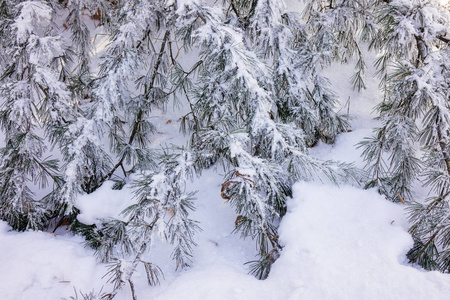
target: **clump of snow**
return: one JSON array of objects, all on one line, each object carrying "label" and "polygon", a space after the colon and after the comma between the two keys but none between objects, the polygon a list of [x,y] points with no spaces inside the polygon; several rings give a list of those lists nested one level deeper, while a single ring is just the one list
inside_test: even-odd
[{"label": "clump of snow", "polygon": [[100,219],[104,219],[112,217],[117,218],[124,209],[135,203],[132,190],[126,186],[120,190],[113,190],[114,181],[107,181],[102,186],[92,193],[80,196],[75,203],[75,207],[79,209],[82,212],[76,217],[79,221],[85,224],[96,224]]},{"label": "clump of snow", "polygon": [[29,36],[34,30],[36,24],[41,24],[45,25],[50,24],[52,11],[50,7],[44,3],[40,1],[26,1],[18,5],[21,9],[20,14],[15,20],[13,27],[17,28],[16,34],[17,44],[25,43]]}]

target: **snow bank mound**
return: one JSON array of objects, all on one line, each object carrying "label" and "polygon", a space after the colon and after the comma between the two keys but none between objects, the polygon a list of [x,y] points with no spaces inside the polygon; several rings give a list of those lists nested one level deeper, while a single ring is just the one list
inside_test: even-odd
[{"label": "snow bank mound", "polygon": [[412,245],[412,240],[408,233],[403,207],[386,201],[373,190],[366,191],[346,186],[341,188],[308,183],[300,183],[294,186],[294,198],[288,203],[289,211],[281,224],[280,236],[285,245],[283,253],[275,265],[269,280],[280,284],[285,283],[288,294],[285,299],[448,299],[450,292],[450,276],[435,272],[424,272],[407,264],[405,255]]},{"label": "snow bank mound", "polygon": [[356,300],[365,299],[448,299],[450,292],[450,276],[436,272],[425,272],[408,265],[405,256],[412,245],[412,240],[408,233],[403,207],[386,201],[374,191],[368,191],[346,186],[338,187],[309,183],[300,183],[294,186],[294,197],[288,203],[289,212],[283,220],[280,229],[280,238],[285,246],[281,256],[275,264],[268,279],[264,281],[257,281],[252,277],[230,267],[225,264],[215,264],[209,268],[195,269],[188,271],[166,287],[155,299],[277,299],[310,299],[352,299]]},{"label": "snow bank mound", "polygon": [[20,233],[8,231],[10,227],[0,220],[0,300],[7,300],[55,300],[75,294],[73,288],[76,287],[88,292],[94,288],[100,290],[103,283],[102,277],[105,271],[104,267],[97,264],[93,255],[93,251],[85,249],[82,245],[83,239],[79,237],[61,236],[40,232],[30,232]]},{"label": "snow bank mound", "polygon": [[[141,274],[135,277],[139,300],[199,300],[295,300],[299,299],[316,300],[341,299],[350,300],[371,299],[375,300],[424,299],[450,299],[450,275],[436,272],[425,272],[408,264],[404,255],[412,244],[402,206],[389,203],[374,191],[368,191],[346,186],[339,187],[309,183],[298,183],[294,188],[294,197],[288,203],[288,212],[280,226],[280,239],[285,246],[268,279],[260,282],[247,273],[246,266],[241,265],[242,255],[238,255],[242,241],[230,239],[227,245],[224,238],[217,245],[210,242],[200,243],[193,267],[182,272],[166,273],[166,280],[158,287],[146,286]],[[39,300],[58,299],[72,295],[74,286],[85,292],[95,289],[99,291],[105,279],[101,279],[106,270],[104,265],[97,264],[92,256],[92,250],[83,249],[81,237],[57,236],[46,233],[33,232],[19,233],[10,232],[4,222],[0,222],[0,300],[34,299]],[[125,290],[117,296],[116,300],[130,300],[129,292]],[[220,252],[235,252],[235,254],[220,258]],[[223,226],[223,222],[218,221],[216,227]]]}]

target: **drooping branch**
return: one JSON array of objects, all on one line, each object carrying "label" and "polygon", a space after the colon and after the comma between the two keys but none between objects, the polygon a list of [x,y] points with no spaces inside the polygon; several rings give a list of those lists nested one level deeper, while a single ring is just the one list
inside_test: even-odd
[{"label": "drooping branch", "polygon": [[[148,88],[150,91],[154,86],[154,85],[159,68],[162,62],[162,58],[165,51],[166,45],[169,39],[171,31],[167,30],[162,41],[160,49],[156,63],[154,67],[153,72]],[[144,111],[142,108],[138,111],[136,119],[133,126],[131,134],[128,141],[128,145],[132,145],[133,142],[138,131],[139,126],[143,119],[144,115]],[[111,177],[114,173],[123,163],[127,155],[124,153],[118,162],[114,166],[109,173],[102,178],[101,182],[103,182]],[[146,93],[145,96],[149,98],[149,93]]]}]

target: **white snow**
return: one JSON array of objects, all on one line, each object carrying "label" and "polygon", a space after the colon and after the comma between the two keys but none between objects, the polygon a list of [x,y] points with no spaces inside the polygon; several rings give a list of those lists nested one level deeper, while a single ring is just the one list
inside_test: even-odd
[{"label": "white snow", "polygon": [[412,239],[406,231],[408,227],[402,206],[393,204],[385,200],[373,190],[366,191],[349,186],[336,187],[307,183],[299,183],[294,188],[294,198],[288,204],[289,213],[284,218],[280,228],[280,236],[285,245],[283,253],[274,266],[269,281],[280,281],[276,284],[280,286],[285,278],[286,299],[447,299],[450,291],[450,283],[447,275],[434,272],[424,272],[406,264],[405,254],[412,246]]},{"label": "white snow", "polygon": [[[139,300],[209,300],[253,300],[343,299],[348,300],[373,299],[409,299],[450,299],[450,275],[436,272],[427,272],[407,263],[406,254],[412,245],[412,239],[407,232],[408,224],[402,205],[390,203],[374,191],[347,186],[302,182],[295,185],[293,198],[288,201],[288,212],[280,224],[280,241],[284,246],[281,256],[274,265],[268,279],[260,281],[248,274],[249,267],[243,263],[255,259],[256,250],[253,240],[243,240],[233,231],[236,214],[220,196],[222,175],[220,169],[207,171],[189,186],[189,190],[199,190],[192,218],[200,222],[201,231],[194,237],[198,245],[195,249],[192,267],[183,271],[175,271],[174,263],[168,259],[170,250],[157,239],[152,245],[150,253],[143,258],[159,265],[166,276],[159,287],[147,287],[143,269],[134,274],[133,278]],[[102,278],[107,271],[106,266],[95,261],[94,251],[83,246],[83,238],[71,235],[58,235],[42,232],[14,233],[4,222],[0,221],[0,300],[46,300],[74,296],[74,287],[86,294],[93,290],[100,291],[108,278]],[[338,65],[327,70],[334,88],[341,97],[343,111],[347,110],[346,102],[349,98],[352,132],[339,135],[334,146],[321,144],[311,151],[313,155],[325,159],[335,159],[355,163],[359,168],[364,165],[359,156],[361,152],[353,146],[371,133],[371,129],[377,125],[370,113],[380,96],[375,79],[367,83],[368,89],[361,94],[351,91],[351,85],[342,74],[352,74],[353,65]],[[131,189],[112,190],[113,182],[107,182],[92,194],[80,197],[74,205],[82,211],[78,219],[85,224],[96,224],[101,218],[115,217],[133,201]],[[180,144],[185,142],[178,132],[180,112],[165,112],[156,110],[154,122],[158,129],[153,146],[172,142]],[[19,38],[24,38],[31,29],[32,14],[28,13],[26,22],[18,24]],[[126,287],[115,299],[120,300],[132,299]],[[229,151],[238,156],[243,150],[237,146]],[[296,0],[288,0],[288,7],[299,5]],[[46,10],[41,7],[38,16],[46,17]],[[248,170],[240,170],[244,174],[254,175]],[[112,285],[106,285],[104,291],[109,291]],[[192,0],[183,0],[183,3],[190,4]]]},{"label": "white snow", "polygon": [[50,7],[46,5],[39,1],[26,1],[20,4],[21,8],[20,14],[14,21],[14,26],[17,30],[16,35],[16,39],[19,44],[25,42],[34,30],[36,25],[40,23],[45,26],[51,22],[51,17],[52,11]]},{"label": "white snow", "polygon": [[373,190],[367,191],[352,187],[337,187],[303,182],[296,185],[294,189],[294,198],[287,203],[289,211],[283,220],[280,229],[280,238],[285,246],[268,279],[264,281],[259,281],[245,274],[245,270],[234,265],[229,261],[211,259],[209,264],[194,267],[163,288],[161,292],[142,298],[163,300],[176,299],[359,299],[448,299],[450,288],[449,276],[436,272],[424,272],[405,263],[405,254],[412,245],[412,240],[406,231],[407,225],[402,207],[388,202]]},{"label": "white snow", "polygon": [[[280,239],[285,247],[266,281],[259,281],[247,274],[248,268],[241,263],[253,259],[254,246],[252,241],[241,241],[237,235],[231,234],[235,215],[218,195],[220,178],[211,171],[206,173],[192,188],[209,186],[198,194],[197,211],[194,216],[200,221],[203,231],[197,235],[198,244],[192,268],[176,273],[167,261],[159,262],[165,273],[166,280],[158,287],[147,287],[142,273],[135,277],[139,299],[158,300],[183,299],[413,299],[447,299],[450,292],[449,275],[436,272],[426,272],[407,264],[405,254],[412,245],[412,240],[407,231],[408,224],[402,206],[388,202],[375,191],[346,186],[336,186],[302,182],[295,185],[293,199],[288,200],[288,212],[280,226]],[[7,231],[7,225],[0,223],[0,265],[4,271],[0,273],[0,299],[8,300],[33,299],[56,299],[73,295],[72,289],[73,285],[86,293],[94,289],[99,291],[103,282],[100,277],[106,272],[105,266],[95,263],[91,250],[83,249],[81,237],[60,236],[37,232],[15,233]],[[155,260],[167,255],[167,249],[154,244],[151,256]],[[119,192],[108,190],[106,186],[96,193],[103,199],[121,198],[108,196]],[[118,300],[131,299],[126,289],[117,296]],[[103,209],[109,205],[103,202]]]},{"label": "white snow", "polygon": [[114,181],[106,181],[102,186],[92,193],[87,195],[83,195],[78,198],[74,206],[78,208],[81,212],[77,217],[79,221],[85,224],[96,224],[100,219],[113,218],[118,218],[122,211],[129,206],[135,203],[132,190],[126,186],[121,190],[113,190]]},{"label": "white snow", "polygon": [[11,232],[5,222],[0,221],[0,300],[22,300],[33,299],[40,300],[59,299],[64,296],[72,295],[74,286],[85,291],[95,289],[100,290],[103,283],[102,277],[106,270],[96,263],[92,250],[86,249],[82,246],[83,238],[79,237],[58,235],[41,232],[27,232],[23,233]]}]

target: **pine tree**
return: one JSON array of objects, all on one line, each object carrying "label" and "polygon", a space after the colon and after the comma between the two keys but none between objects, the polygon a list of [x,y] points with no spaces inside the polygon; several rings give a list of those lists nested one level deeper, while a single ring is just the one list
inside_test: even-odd
[{"label": "pine tree", "polygon": [[[178,23],[183,24],[177,33],[186,45],[200,47],[201,59],[197,64],[201,65],[196,85],[186,95],[191,104],[193,121],[184,128],[192,128],[191,148],[198,154],[200,168],[207,168],[214,164],[222,164],[228,173],[222,186],[222,197],[234,207],[238,216],[235,223],[237,232],[256,240],[259,259],[251,263],[251,271],[262,279],[267,277],[272,264],[278,257],[282,248],[278,240],[277,227],[286,210],[286,198],[291,195],[291,185],[298,180],[309,180],[324,174],[333,179],[355,174],[351,166],[342,164],[338,166],[333,162],[322,162],[307,155],[307,147],[313,145],[320,139],[332,141],[337,133],[345,129],[345,123],[342,118],[333,113],[335,97],[329,90],[326,80],[319,75],[312,56],[302,56],[309,50],[308,37],[292,15],[283,12],[283,5],[276,1],[228,1],[222,11],[209,7],[194,5],[186,5]],[[189,73],[179,70],[179,74]]]},{"label": "pine tree", "polygon": [[[156,285],[163,275],[159,267],[143,259],[151,250],[153,241],[158,235],[174,246],[172,257],[176,262],[176,269],[189,266],[192,249],[194,245],[193,236],[198,227],[189,217],[189,212],[194,208],[192,202],[194,193],[186,191],[186,180],[192,179],[194,167],[191,154],[181,149],[167,149],[159,156],[150,146],[154,126],[150,121],[152,109],[165,107],[171,94],[178,88],[170,83],[170,71],[176,62],[172,50],[174,30],[175,6],[165,1],[137,1],[119,2],[111,9],[105,12],[108,21],[106,25],[111,37],[108,47],[100,58],[100,73],[86,89],[93,103],[83,106],[82,115],[62,131],[62,138],[58,138],[67,162],[65,172],[66,183],[64,193],[68,203],[73,203],[78,194],[84,192],[89,193],[95,190],[107,180],[113,179],[117,181],[116,188],[126,188],[131,185],[135,191],[136,203],[125,210],[122,218],[102,220],[100,225],[82,224],[75,220],[71,228],[86,235],[87,244],[95,248],[99,260],[110,265],[108,275],[114,286],[113,290],[101,295],[106,299],[113,299],[125,285],[129,285],[134,300],[136,296],[132,276],[137,268],[144,267],[150,285]],[[109,140],[109,148],[105,148],[103,140]],[[124,179],[132,183],[126,185]],[[116,173],[122,173],[123,179]]]},{"label": "pine tree", "polygon": [[[65,183],[61,194],[70,209],[77,195],[84,192],[89,193],[97,189],[106,180],[113,179],[121,181],[116,173],[119,169],[125,178],[136,171],[150,169],[154,164],[154,152],[148,146],[155,128],[149,120],[149,113],[156,107],[163,107],[168,100],[170,94],[167,90],[168,86],[169,54],[173,10],[172,6],[166,6],[165,1],[125,1],[110,7],[106,4],[98,8],[105,14],[106,25],[110,38],[110,43],[99,59],[100,69],[99,74],[89,80],[89,74],[81,74],[80,81],[85,82],[84,87],[81,91],[84,96],[84,104],[78,111],[79,116],[55,131],[54,143],[58,143],[64,155],[65,167],[64,173]],[[78,45],[80,51],[87,47]],[[86,64],[86,60],[81,60],[81,64]],[[157,41],[162,37],[162,43]]]},{"label": "pine tree", "polygon": [[[36,1],[16,1],[2,0],[0,4],[0,69],[1,125],[6,138],[0,166],[1,192],[0,218],[20,230],[49,228],[50,223],[70,219],[72,230],[84,234],[87,244],[95,248],[100,261],[110,264],[109,276],[114,288],[100,296],[111,300],[126,284],[130,287],[133,299],[137,299],[132,277],[137,268],[144,268],[150,285],[158,284],[163,272],[154,264],[146,260],[154,239],[158,235],[174,246],[172,255],[178,269],[190,265],[197,223],[188,217],[193,208],[194,193],[186,189],[186,182],[203,170],[222,165],[226,172],[220,195],[236,210],[235,231],[256,241],[258,257],[249,267],[261,279],[268,277],[271,266],[283,250],[278,238],[277,228],[286,211],[286,200],[291,194],[291,186],[298,180],[330,180],[334,182],[360,178],[352,165],[316,159],[308,154],[308,148],[320,142],[333,143],[336,135],[348,128],[346,118],[334,112],[337,99],[321,70],[334,60],[345,61],[355,55],[359,58],[355,86],[363,88],[364,63],[355,36],[341,36],[351,17],[331,4],[328,11],[313,5],[309,11],[307,24],[303,24],[297,14],[287,12],[283,1],[265,0],[230,0],[211,6],[190,2],[179,7],[177,1],[153,0],[110,1],[106,0]],[[107,179],[116,181],[115,189],[133,187],[136,201],[120,217],[101,220],[98,225],[80,223],[77,219],[76,199],[82,194],[95,192]],[[190,136],[188,149],[171,147],[158,152],[150,146],[155,127],[150,120],[153,109],[165,108],[171,96],[185,98],[191,110],[183,119],[182,130]],[[107,45],[99,55],[91,51],[96,38],[91,30],[93,23],[106,35]],[[335,24],[344,19],[337,32],[314,26],[323,20],[321,13],[334,14]],[[199,59],[187,67],[180,62],[177,41],[190,53],[198,53]],[[50,193],[42,199],[36,199],[33,193],[36,188],[48,189]],[[341,3],[356,11],[366,9],[345,0]],[[48,157],[49,147],[61,157],[61,162]],[[355,29],[369,26],[362,20]],[[94,294],[80,294],[84,298],[94,298]],[[332,44],[326,42],[331,36]]]},{"label": "pine tree", "polygon": [[10,59],[3,64],[3,73],[1,77],[0,97],[2,98],[1,125],[5,135],[5,147],[1,149],[0,177],[2,197],[1,202],[0,217],[8,222],[13,228],[21,230],[31,228],[35,229],[43,227],[48,216],[52,211],[48,204],[35,198],[33,190],[35,185],[44,189],[51,179],[54,190],[63,184],[58,172],[58,161],[45,156],[47,146],[41,132],[42,128],[47,135],[51,127],[60,125],[71,113],[71,94],[63,78],[71,59],[71,49],[65,45],[64,41],[58,34],[53,22],[55,13],[51,4],[44,1],[24,1],[19,3],[5,3],[5,14],[2,20],[2,26],[4,55]]},{"label": "pine tree", "polygon": [[[373,178],[371,185],[378,186],[381,192],[394,201],[408,202],[408,208],[412,225],[410,230],[415,241],[414,248],[407,254],[411,261],[417,263],[430,270],[438,269],[447,273],[450,269],[449,253],[450,249],[449,220],[448,216],[449,206],[449,136],[448,126],[449,116],[449,95],[448,66],[450,35],[447,25],[450,19],[450,11],[435,1],[383,1],[375,9],[376,22],[380,27],[370,46],[384,54],[376,61],[382,81],[382,87],[385,92],[385,100],[377,107],[383,127],[375,129],[375,136],[363,142],[365,159],[369,161],[369,169]],[[426,205],[415,199],[411,186],[419,176],[422,183],[432,194]],[[420,153],[416,150],[420,146]]]}]

